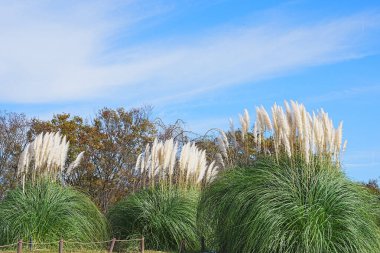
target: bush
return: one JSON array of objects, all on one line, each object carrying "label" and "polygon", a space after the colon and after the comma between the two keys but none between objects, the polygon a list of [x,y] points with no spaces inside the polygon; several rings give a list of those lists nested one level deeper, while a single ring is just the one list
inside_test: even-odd
[{"label": "bush", "polygon": [[199,193],[195,190],[181,190],[174,188],[169,189],[158,187],[153,189],[144,189],[134,193],[118,203],[110,209],[108,216],[115,236],[123,238],[131,238],[138,237],[142,235],[145,237],[145,244],[148,249],[163,250],[177,250],[183,239],[187,249],[191,250],[197,248],[199,240],[197,235],[196,222],[196,216]]},{"label": "bush", "polygon": [[364,253],[380,252],[380,243],[379,229],[375,223],[374,210],[374,197],[361,187],[349,181],[338,168],[323,168],[330,165],[306,165],[301,163],[289,165],[288,161],[278,163],[266,158],[261,159],[249,168],[239,168],[227,170],[218,177],[202,194],[199,212],[199,224],[207,223],[212,227],[221,252],[298,252],[356,252]]},{"label": "bush", "polygon": [[21,187],[10,191],[2,202],[0,202],[0,244],[16,243],[20,238],[27,242],[31,236],[34,242],[48,242],[57,241],[61,239],[83,242],[87,242],[108,239],[108,227],[105,218],[92,201],[85,195],[69,187],[64,187],[54,183],[43,181],[32,185],[27,183],[24,193]]}]

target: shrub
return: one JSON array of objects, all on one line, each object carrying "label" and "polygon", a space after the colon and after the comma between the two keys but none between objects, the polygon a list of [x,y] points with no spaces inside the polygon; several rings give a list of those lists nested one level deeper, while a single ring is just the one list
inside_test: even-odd
[{"label": "shrub", "polygon": [[195,249],[198,245],[198,239],[196,225],[196,215],[199,192],[195,190],[180,190],[176,188],[157,188],[144,189],[134,193],[118,203],[110,209],[108,216],[115,235],[122,238],[129,238],[138,237],[142,235],[145,237],[146,245],[147,249],[164,250],[177,250],[182,240],[184,241],[187,249]]},{"label": "shrub", "polygon": [[252,167],[230,169],[220,173],[216,180],[203,192],[200,203],[198,222],[207,223],[213,228],[216,240],[222,252],[300,252],[356,252],[360,253],[380,252],[380,242],[379,229],[375,223],[374,208],[374,197],[361,187],[349,181],[338,168],[331,168],[332,165],[315,163],[312,168],[305,169],[302,162],[291,164],[287,161],[276,162],[269,158],[260,158]]},{"label": "shrub", "polygon": [[86,242],[108,239],[108,227],[105,218],[90,199],[85,195],[77,191],[70,187],[63,187],[55,183],[44,181],[40,181],[32,184],[26,184],[24,190],[20,187],[10,191],[2,202],[0,202],[0,244],[13,243],[20,239],[28,241],[31,236],[34,242],[46,242],[57,241],[61,239]]}]

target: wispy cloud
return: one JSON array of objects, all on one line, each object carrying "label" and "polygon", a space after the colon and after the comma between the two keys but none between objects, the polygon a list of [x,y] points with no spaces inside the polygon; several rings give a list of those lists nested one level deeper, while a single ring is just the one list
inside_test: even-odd
[{"label": "wispy cloud", "polygon": [[351,169],[355,169],[368,168],[375,167],[377,170],[380,166],[380,162],[371,162],[369,163],[348,163],[344,164],[344,168]]},{"label": "wispy cloud", "polygon": [[378,148],[363,150],[359,150],[351,152],[350,154],[344,155],[343,164],[343,168],[347,175],[349,177],[357,181],[367,182],[370,179],[374,179],[379,178],[380,159],[379,158],[380,152]]},{"label": "wispy cloud", "polygon": [[142,24],[147,17],[151,18],[162,14],[159,8],[150,13],[142,11],[136,15],[136,7],[132,5],[123,6],[124,19],[110,18],[111,14],[115,10],[97,2],[91,5],[77,5],[67,10],[47,11],[45,6],[38,4],[10,5],[3,7],[0,12],[0,29],[2,33],[2,41],[0,45],[0,99],[4,102],[41,102],[68,101],[109,97],[124,97],[130,101],[164,103],[178,99],[188,99],[197,94],[226,86],[236,85],[273,77],[302,68],[356,58],[371,53],[373,48],[369,48],[361,43],[373,32],[380,30],[379,13],[364,13],[307,26],[282,26],[281,21],[239,26],[231,25],[210,29],[209,33],[195,34],[188,38],[171,36],[152,41],[141,41],[140,46],[119,46],[116,50],[109,39],[137,28],[137,24]]},{"label": "wispy cloud", "polygon": [[380,151],[376,149],[371,149],[367,150],[358,150],[350,152],[346,155],[344,155],[344,161],[343,163],[345,168],[350,169],[356,169],[372,167],[376,167],[378,168],[380,164]]},{"label": "wispy cloud", "polygon": [[305,101],[313,103],[320,103],[328,101],[334,101],[342,99],[348,99],[366,94],[379,94],[380,92],[380,85],[372,85],[368,86],[365,86],[353,87],[334,91],[321,95],[308,98],[305,99]]}]

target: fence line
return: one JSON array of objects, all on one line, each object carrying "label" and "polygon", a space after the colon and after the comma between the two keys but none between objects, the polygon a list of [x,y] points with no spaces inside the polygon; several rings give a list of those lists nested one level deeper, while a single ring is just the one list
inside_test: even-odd
[{"label": "fence line", "polygon": [[58,243],[59,243],[59,241],[56,241],[52,242],[43,242],[39,243],[31,242],[26,243],[26,244],[34,246],[37,245],[54,245]]},{"label": "fence line", "polygon": [[1,244],[0,248],[4,248],[17,245],[19,243],[12,243],[14,244],[2,245]]},{"label": "fence line", "polygon": [[78,241],[65,241],[62,239],[58,241],[51,242],[47,242],[35,243],[31,240],[30,241],[25,243],[24,244],[22,240],[20,240],[16,243],[5,245],[0,245],[0,249],[15,246],[17,246],[16,252],[18,253],[22,253],[22,249],[23,245],[29,246],[29,251],[32,251],[32,247],[36,246],[37,245],[57,245],[58,243],[58,251],[59,253],[63,253],[64,249],[64,245],[65,243],[70,244],[74,244],[87,245],[94,244],[111,243],[111,244],[108,248],[108,252],[111,253],[113,252],[113,249],[116,242],[125,242],[140,241],[139,250],[142,253],[144,253],[145,249],[145,240],[143,236],[140,238],[119,240],[115,238],[105,241],[82,242]]},{"label": "fence line", "polygon": [[65,241],[65,243],[81,244],[85,245],[92,244],[99,244],[103,243],[112,242],[112,240],[108,240],[106,241],[102,241],[88,242],[72,241]]},{"label": "fence line", "polygon": [[69,243],[86,244],[97,244],[109,242],[115,241],[116,242],[124,242],[137,241],[141,241],[142,239],[143,238],[139,238],[135,239],[123,239],[125,240],[119,239],[103,241],[88,242],[72,241],[66,241],[64,242]]}]

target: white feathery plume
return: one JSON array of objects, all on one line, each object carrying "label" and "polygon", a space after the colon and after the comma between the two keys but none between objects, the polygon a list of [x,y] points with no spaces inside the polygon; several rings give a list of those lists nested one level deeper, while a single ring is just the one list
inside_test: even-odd
[{"label": "white feathery plume", "polygon": [[22,180],[21,178],[22,182],[22,187],[24,193],[25,190],[25,180],[26,176],[24,173],[22,176]]},{"label": "white feathery plume", "polygon": [[[146,171],[146,167],[147,167],[148,170],[149,168],[149,166],[147,166],[146,165],[145,161],[146,161],[145,159],[141,159],[140,168],[140,174],[142,174]],[[148,171],[147,171],[148,173],[150,172]],[[149,177],[149,174],[148,175]]]},{"label": "white feathery plume", "polygon": [[288,156],[289,157],[293,156],[292,155],[292,152],[290,142],[288,138],[287,138],[285,134],[283,134],[284,138],[283,136],[284,140],[283,139],[284,144],[286,153]]},{"label": "white feathery plume", "polygon": [[[47,159],[52,151],[51,148],[53,145],[54,144],[50,145],[50,143],[54,141],[52,140],[53,134],[49,132],[44,135],[42,143],[42,147],[40,153],[40,161],[39,166],[45,166],[45,163],[46,165],[48,159]],[[47,171],[44,173],[47,173],[50,168],[48,167],[47,166]]]},{"label": "white feathery plume", "polygon": [[142,158],[142,154],[139,154],[137,159],[136,162],[134,170],[135,173],[138,173],[139,172],[139,168],[141,168],[141,163],[143,159]]},{"label": "white feathery plume", "polygon": [[56,144],[55,143],[56,149],[56,154],[59,158],[60,163],[58,163],[58,167],[61,171],[63,169],[66,161],[69,146],[69,142],[67,141],[66,140],[66,136],[63,136],[63,137],[58,145]]},{"label": "white feathery plume", "polygon": [[215,165],[215,161],[211,162],[207,168],[205,165],[203,173],[199,175],[198,182],[200,182],[202,180],[206,180],[206,182],[210,182],[212,181],[210,177],[213,172],[213,169],[214,171],[216,167],[217,168]]},{"label": "white feathery plume", "polygon": [[169,166],[169,173],[170,177],[172,177],[174,173],[174,169],[176,164],[176,157],[178,150],[178,144],[179,143],[175,142],[172,153],[171,154]]},{"label": "white feathery plume", "polygon": [[291,101],[291,105],[293,110],[294,119],[294,123],[295,125],[294,130],[297,131],[298,136],[302,138],[303,134],[303,127],[301,114],[300,110],[301,110],[300,106],[298,103],[298,102]]},{"label": "white feathery plume", "polygon": [[25,174],[29,173],[29,169],[31,160],[32,152],[30,151],[31,149],[31,144],[30,146],[29,142],[25,148],[26,152],[25,163],[23,173]]},{"label": "white feathery plume", "polygon": [[249,127],[250,123],[250,119],[248,110],[246,108],[244,111],[244,120],[246,123],[247,127]]},{"label": "white feathery plume", "polygon": [[229,144],[229,143],[226,133],[224,131],[220,130],[220,133],[222,137],[223,143],[226,148],[228,148]]},{"label": "white feathery plume", "polygon": [[209,183],[213,181],[215,178],[218,172],[218,167],[213,165],[214,166],[209,166],[208,171],[208,172],[206,179],[208,183],[209,181]]},{"label": "white feathery plume", "polygon": [[309,126],[308,126],[309,124],[305,122],[306,124],[303,125],[305,126],[304,133],[304,150],[305,160],[307,164],[309,163],[310,159],[310,141]]},{"label": "white feathery plume", "polygon": [[343,152],[345,152],[347,144],[347,140],[345,140],[343,144],[342,151]]},{"label": "white feathery plume", "polygon": [[31,157],[34,157],[34,166],[35,168],[40,167],[40,155],[41,157],[40,151],[42,148],[43,144],[42,144],[44,133],[40,133],[36,138],[35,141],[31,143]]},{"label": "white feathery plume", "polygon": [[257,122],[255,122],[253,130],[253,132],[254,144],[255,142],[257,146],[258,144],[258,135]]},{"label": "white feathery plume", "polygon": [[207,164],[205,151],[203,150],[198,150],[197,148],[196,152],[197,156],[197,161],[195,171],[194,169],[193,174],[192,176],[194,181],[197,182],[198,179],[201,172],[206,170],[207,168]]},{"label": "white feathery plume", "polygon": [[249,128],[250,123],[250,119],[249,114],[247,109],[244,109],[244,113],[242,117],[242,115],[239,115],[239,119],[241,124],[242,131],[241,129],[242,140],[244,140]]},{"label": "white feathery plume", "polygon": [[232,146],[235,148],[237,148],[237,142],[235,130],[234,124],[232,119],[230,117],[229,121],[230,133],[232,138],[231,142],[232,140]]},{"label": "white feathery plume", "polygon": [[190,147],[190,151],[188,154],[187,152],[188,156],[187,160],[190,162],[188,162],[188,166],[186,172],[186,183],[189,179],[191,174],[195,172],[196,167],[198,160],[197,160],[198,158],[196,152],[197,154],[197,151],[195,147],[195,143],[192,143]]},{"label": "white feathery plume", "polygon": [[223,156],[227,159],[228,158],[227,149],[225,145],[225,143],[220,135],[219,137],[218,135],[217,140],[216,142],[219,149],[219,150]]},{"label": "white feathery plume", "polygon": [[255,124],[259,135],[260,134],[264,131],[265,126],[263,125],[265,124],[263,119],[261,109],[260,107],[256,107],[256,124]]},{"label": "white feathery plume", "polygon": [[271,121],[269,115],[263,106],[261,106],[261,116],[263,121],[265,125],[266,130],[272,130],[272,126]]},{"label": "white feathery plume", "polygon": [[70,164],[66,171],[66,174],[69,175],[71,174],[72,170],[79,166],[80,163],[84,155],[84,151],[80,152],[82,153],[79,153],[75,160]]},{"label": "white feathery plume", "polygon": [[289,120],[288,122],[287,117],[283,110],[283,108],[278,106],[277,110],[277,114],[278,120],[279,121],[278,125],[282,132],[289,138],[291,130],[289,124]]},{"label": "white feathery plume", "polygon": [[278,134],[279,129],[280,119],[281,116],[279,114],[279,108],[276,103],[275,103],[271,109],[273,122],[273,132],[274,134]]},{"label": "white feathery plume", "polygon": [[280,138],[280,133],[282,133],[281,129],[279,127],[280,123],[281,125],[280,119],[281,115],[279,115],[279,108],[276,103],[275,103],[271,109],[273,122],[273,132],[274,142],[275,154],[278,159],[279,150]]},{"label": "white feathery plume", "polygon": [[179,173],[182,175],[186,169],[188,164],[188,160],[187,160],[189,156],[188,155],[190,147],[190,143],[186,143],[182,148],[180,155],[179,164]]},{"label": "white feathery plume", "polygon": [[142,159],[141,164],[140,173],[142,174],[145,170],[148,174],[149,172],[150,164],[148,163],[150,156],[150,145],[148,144],[147,143],[144,154],[144,159]]},{"label": "white feathery plume", "polygon": [[247,127],[247,126],[244,120],[243,116],[239,115],[239,118],[241,126],[241,136],[243,141],[245,139],[245,135]]},{"label": "white feathery plume", "polygon": [[[137,170],[148,163],[152,166],[148,176],[148,183],[154,187],[155,180],[159,179],[159,182],[170,185],[172,184],[173,175],[175,177],[173,181],[180,185],[182,184],[186,187],[190,185],[199,185],[205,176],[207,168],[206,152],[197,148],[196,144],[193,142],[189,142],[183,145],[179,155],[177,157],[178,149],[178,143],[171,139],[167,140],[164,142],[155,140],[152,145],[147,146],[144,153],[138,157],[135,168]],[[140,184],[144,187],[145,181]],[[166,177],[167,174],[170,177]]]},{"label": "white feathery plume", "polygon": [[[309,114],[303,104],[291,100],[290,103],[284,100],[285,110],[280,106],[274,104],[271,109],[272,121],[264,106],[256,107],[256,121],[253,128],[253,136],[256,147],[256,152],[263,153],[271,152],[268,148],[267,141],[268,137],[273,142],[274,152],[278,158],[278,152],[285,152],[289,158],[298,153],[308,163],[312,161],[311,159],[324,159],[325,156],[329,156],[333,162],[339,163],[340,153],[344,151],[342,144],[342,123],[336,128],[326,112],[322,108],[316,113]],[[216,140],[221,153],[216,156],[217,162],[222,164],[224,153],[222,146],[222,136]],[[245,116],[238,115],[242,126],[242,141],[244,142],[247,126]]]},{"label": "white feathery plume", "polygon": [[18,164],[17,176],[19,176],[24,173],[26,169],[27,162],[28,156],[27,158],[29,147],[30,144],[28,143],[22,152],[21,152]]},{"label": "white feathery plume", "polygon": [[[51,180],[63,179],[63,171],[69,172],[76,167],[83,155],[83,152],[79,154],[73,163],[66,169],[64,168],[70,143],[66,140],[66,136],[61,136],[60,132],[54,133],[47,132],[49,133],[42,133],[36,136],[35,140],[27,144],[20,156],[20,159],[18,165],[18,176],[21,176],[22,183],[24,186],[26,178],[31,178],[32,182],[41,177],[47,177]],[[35,165],[31,168],[29,168],[31,163]]]},{"label": "white feathery plume", "polygon": [[221,165],[223,169],[225,166],[224,161],[222,155],[219,153],[217,153],[215,157],[217,163]]},{"label": "white feathery plume", "polygon": [[336,139],[335,137],[336,142],[335,144],[338,150],[338,153],[341,149],[342,141],[342,136],[343,122],[341,121],[337,129],[336,134]]},{"label": "white feathery plume", "polygon": [[[203,179],[205,175],[207,172],[207,167],[205,166],[203,166],[200,171],[199,175],[197,179],[197,183],[200,183]],[[210,166],[214,164],[215,162],[214,160],[210,165]]]},{"label": "white feathery plume", "polygon": [[170,140],[166,140],[163,146],[164,146],[163,151],[162,149],[163,153],[162,155],[163,157],[163,168],[165,169],[169,167],[170,162],[174,146],[174,143],[173,139],[168,139]]}]

